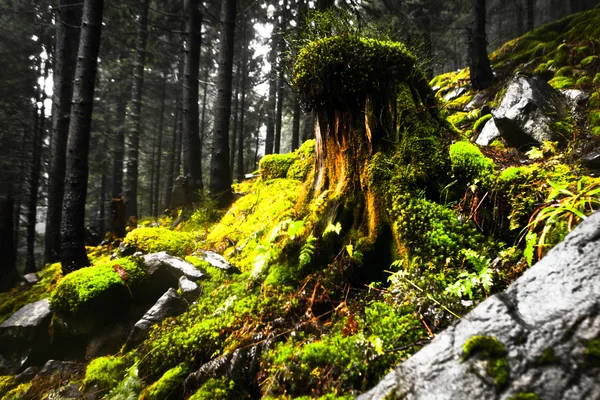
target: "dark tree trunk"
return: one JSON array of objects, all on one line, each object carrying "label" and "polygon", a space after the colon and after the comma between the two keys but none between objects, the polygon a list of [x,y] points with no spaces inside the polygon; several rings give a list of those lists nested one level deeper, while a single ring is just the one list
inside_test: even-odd
[{"label": "dark tree trunk", "polygon": [[281,153],[281,142],[282,124],[284,97],[284,89],[285,83],[283,57],[285,50],[285,42],[284,37],[286,33],[287,16],[287,0],[284,0],[283,3],[281,13],[281,17],[279,29],[278,45],[277,45],[279,57],[277,65],[277,97],[275,130],[274,149],[274,153]]},{"label": "dark tree trunk", "polygon": [[321,10],[321,11],[334,6],[335,2],[335,0],[317,0],[317,6],[316,4],[317,10]]},{"label": "dark tree trunk", "polygon": [[236,72],[236,78],[235,91],[233,95],[232,106],[232,121],[230,154],[229,158],[230,162],[230,167],[231,179],[233,179],[236,156],[236,150],[237,134],[239,118],[239,109],[241,77],[241,61],[237,63]]},{"label": "dark tree trunk", "polygon": [[260,136],[259,132],[262,124],[262,121],[263,111],[261,107],[258,112],[258,119],[256,129],[256,140],[254,156],[254,160],[252,168],[248,168],[253,171],[255,171],[258,166],[259,159],[258,158],[259,149],[260,143]]},{"label": "dark tree trunk", "polygon": [[180,92],[178,89],[174,105],[175,110],[174,114],[171,139],[171,144],[167,159],[166,185],[165,198],[165,206],[170,208],[171,203],[173,187],[173,183],[175,178],[175,162],[177,147],[177,134],[178,120],[180,119],[178,105],[180,96]]},{"label": "dark tree trunk", "polygon": [[[37,271],[35,256],[35,243],[37,216],[38,195],[40,179],[42,145],[44,137],[45,127],[45,111],[44,102],[46,98],[44,93],[44,89],[40,87],[38,98],[42,105],[38,113],[37,104],[35,107],[34,116],[36,123],[33,131],[31,167],[29,177],[29,192],[27,218],[27,255],[26,259],[25,274]],[[48,61],[44,68],[44,80],[46,80],[48,75]]]},{"label": "dark tree trunk", "polygon": [[16,268],[16,251],[14,213],[14,199],[12,187],[9,185],[5,194],[0,195],[0,292],[10,289],[18,280],[18,274]]},{"label": "dark tree trunk", "polygon": [[516,21],[517,27],[516,31],[518,33],[512,37],[521,36],[524,32],[524,24],[523,17],[524,11],[522,6],[521,5],[520,0],[515,0],[514,4],[516,16]]},{"label": "dark tree trunk", "polygon": [[237,179],[240,183],[244,178],[244,151],[245,129],[246,92],[248,69],[248,46],[249,46],[247,33],[248,25],[245,19],[242,28],[242,45],[243,45],[241,78],[240,91],[241,91],[240,98],[240,110],[238,126],[238,139],[237,162]]},{"label": "dark tree trunk", "polygon": [[89,143],[98,55],[100,45],[103,8],[104,0],[85,0],[82,20],[81,33],[75,75],[74,88],[67,146],[65,185],[61,229],[61,262],[64,275],[89,264],[84,244],[84,228],[86,196],[88,176],[88,163]]},{"label": "dark tree trunk", "polygon": [[[186,170],[190,173],[191,179],[188,183],[189,189],[193,192],[203,189],[202,170],[199,156],[200,150],[198,98],[199,88],[199,82],[198,84],[201,38],[201,27],[202,17],[199,11],[199,0],[184,0],[184,7],[185,25],[187,36],[186,45],[184,51],[183,96],[183,134],[185,145],[184,150]],[[194,198],[190,196],[190,201]]]},{"label": "dark tree trunk", "polygon": [[216,111],[210,173],[210,193],[217,201],[219,207],[226,208],[233,200],[229,167],[229,145],[228,140],[231,109],[233,54],[235,26],[236,0],[221,0],[221,19],[222,23],[219,46],[219,69],[217,79],[217,98],[215,104]]},{"label": "dark tree trunk", "polygon": [[127,222],[131,228],[137,227],[138,210],[137,205],[138,183],[139,153],[139,144],[141,129],[142,96],[144,80],[144,70],[146,54],[146,48],[148,33],[148,18],[149,0],[139,0],[139,16],[136,41],[136,50],[134,60],[132,89],[130,111],[131,123],[129,127],[127,138],[127,166],[125,180],[125,193],[124,193],[126,216]]},{"label": "dark tree trunk", "polygon": [[99,162],[102,171],[101,180],[99,202],[99,216],[97,224],[98,232],[103,240],[106,232],[105,215],[106,202],[107,182],[108,178],[107,173],[107,164],[105,161],[105,156],[108,152],[108,147],[106,139],[102,138],[102,145],[99,147],[102,149],[98,154]]},{"label": "dark tree trunk", "polygon": [[475,89],[479,90],[487,88],[491,83],[493,79],[493,75],[487,53],[486,22],[486,4],[485,0],[472,0],[473,25],[471,33],[470,44],[470,77],[472,85]]},{"label": "dark tree trunk", "polygon": [[300,128],[301,110],[300,103],[295,98],[294,100],[293,119],[292,130],[291,147],[291,151],[297,150],[299,146]]},{"label": "dark tree trunk", "polygon": [[160,187],[160,183],[162,155],[164,119],[166,96],[167,72],[163,73],[163,78],[161,94],[161,103],[159,120],[157,146],[156,169],[156,174],[154,188],[154,198],[153,203],[154,205],[153,216],[158,219],[160,204],[159,199]]},{"label": "dark tree trunk", "polygon": [[311,112],[305,114],[304,119],[302,134],[302,142],[304,142],[310,139],[314,139],[314,131],[315,119],[314,114]]},{"label": "dark tree trunk", "polygon": [[55,262],[59,260],[61,217],[64,188],[66,149],[73,88],[73,82],[80,32],[81,10],[81,0],[59,0],[56,28],[56,38],[53,79],[53,106],[49,177],[48,184],[48,204],[45,240],[45,252],[44,259],[45,263]]},{"label": "dark tree trunk", "polygon": [[527,31],[531,31],[534,29],[535,15],[534,16],[535,10],[535,0],[527,0],[526,6],[527,6],[526,10],[527,20]]},{"label": "dark tree trunk", "polygon": [[[198,158],[202,166],[201,160],[202,160],[204,150],[204,146],[206,135],[206,120],[207,100],[208,80],[209,78],[210,64],[211,63],[207,62],[204,74],[203,81],[203,88],[202,111],[200,125],[200,145]],[[209,60],[207,57],[207,61]]]},{"label": "dark tree trunk", "polygon": [[269,74],[269,94],[266,106],[266,129],[265,148],[264,155],[272,154],[273,150],[275,135],[275,123],[277,88],[277,75],[276,70],[277,48],[275,41],[273,39],[272,43],[272,47],[269,53],[268,60],[271,66],[271,70]]}]

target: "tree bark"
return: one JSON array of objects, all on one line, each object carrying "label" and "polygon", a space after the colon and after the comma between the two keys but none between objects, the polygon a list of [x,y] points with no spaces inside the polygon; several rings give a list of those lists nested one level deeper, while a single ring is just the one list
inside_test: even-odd
[{"label": "tree bark", "polygon": [[231,109],[232,85],[232,76],[234,41],[236,6],[236,0],[222,0],[221,17],[222,23],[219,46],[219,69],[217,79],[217,87],[216,112],[213,141],[210,174],[210,193],[216,200],[219,208],[227,208],[233,199],[229,166],[229,145],[228,140]]},{"label": "tree bark", "polygon": [[242,53],[242,65],[240,91],[241,91],[240,98],[240,110],[238,126],[238,139],[237,162],[237,179],[240,183],[244,178],[244,150],[245,130],[246,92],[248,69],[248,47],[249,45],[247,32],[248,25],[245,19],[242,28],[242,44],[243,48]]},{"label": "tree bark", "polygon": [[231,121],[232,125],[231,134],[231,139],[230,154],[229,158],[230,162],[230,167],[231,179],[233,179],[234,170],[236,157],[236,150],[237,134],[239,118],[240,91],[241,79],[241,60],[237,62],[235,78],[236,82],[235,86],[235,90],[233,94],[232,105],[232,116]]},{"label": "tree bark", "polygon": [[201,42],[201,27],[202,17],[199,10],[199,0],[184,0],[184,12],[187,37],[184,53],[183,96],[183,134],[185,145],[184,151],[186,168],[192,178],[187,184],[191,191],[195,192],[203,188],[202,171],[199,156],[200,150],[198,101],[199,85],[198,81],[199,75],[200,50]]},{"label": "tree bark", "polygon": [[165,71],[163,75],[161,94],[161,103],[159,120],[157,146],[156,169],[154,189],[154,201],[153,199],[154,209],[152,215],[156,218],[158,218],[160,205],[159,199],[160,187],[161,166],[162,158],[163,137],[164,119],[166,96],[167,72]]},{"label": "tree bark", "polygon": [[470,77],[473,87],[478,90],[487,88],[491,83],[493,79],[493,75],[487,53],[486,22],[486,0],[472,0],[473,24],[470,41]]},{"label": "tree bark", "polygon": [[144,81],[144,70],[146,55],[146,49],[148,33],[148,18],[149,0],[140,0],[139,16],[136,41],[136,50],[134,59],[132,91],[130,108],[131,112],[130,116],[131,122],[127,137],[127,166],[125,178],[125,191],[124,195],[127,224],[132,228],[137,227],[138,209],[137,205],[138,185],[139,153],[139,144],[141,129],[142,96]]},{"label": "tree bark", "polygon": [[81,0],[59,0],[56,28],[56,39],[54,59],[53,85],[53,104],[52,129],[50,151],[50,163],[48,183],[48,204],[46,224],[44,262],[49,263],[59,261],[61,216],[64,188],[66,149],[73,89],[73,83],[80,32],[81,12],[82,14]]},{"label": "tree bark", "polygon": [[292,128],[291,151],[295,151],[299,146],[300,128],[301,110],[300,103],[294,98],[293,121]]},{"label": "tree bark", "polygon": [[535,0],[527,0],[526,6],[527,6],[526,12],[527,16],[527,31],[531,31],[534,29],[535,15],[534,16],[535,10]]},{"label": "tree bark", "polygon": [[165,206],[170,208],[171,203],[173,187],[173,183],[175,178],[175,162],[177,147],[177,135],[178,120],[180,119],[178,105],[180,96],[180,92],[178,89],[174,105],[174,113],[172,129],[171,141],[171,145],[167,159],[166,185],[165,198]]},{"label": "tree bark", "polygon": [[[36,271],[35,248],[38,196],[40,179],[42,146],[45,130],[45,108],[44,104],[46,97],[44,88],[39,87],[38,101],[40,101],[42,105],[38,113],[37,104],[35,106],[34,117],[36,121],[33,132],[31,165],[29,179],[29,192],[27,218],[27,253],[25,269],[25,273],[31,273]],[[46,60],[43,74],[45,82],[48,76],[48,62]]]},{"label": "tree bark", "polygon": [[275,123],[277,88],[277,75],[276,70],[277,46],[274,40],[272,40],[272,47],[268,56],[268,61],[271,67],[271,71],[269,73],[269,93],[266,105],[266,129],[265,148],[264,155],[272,154],[273,150],[275,135]]},{"label": "tree bark", "polygon": [[98,55],[101,38],[102,17],[104,0],[85,0],[81,28],[81,35],[76,66],[73,97],[67,145],[67,150],[65,184],[61,229],[61,259],[62,269],[64,274],[89,265],[84,243],[84,229],[86,194],[88,179],[88,163],[89,143]]},{"label": "tree bark", "polygon": [[10,184],[5,194],[0,196],[0,293],[9,289],[18,281],[18,274],[16,268],[16,251],[14,213],[14,197]]}]

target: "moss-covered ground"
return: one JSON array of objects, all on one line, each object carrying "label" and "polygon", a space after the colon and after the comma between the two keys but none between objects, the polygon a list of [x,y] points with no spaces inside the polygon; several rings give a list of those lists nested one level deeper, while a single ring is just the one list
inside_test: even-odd
[{"label": "moss-covered ground", "polygon": [[[365,165],[359,188],[365,191],[365,221],[348,222],[350,194],[331,188],[315,194],[316,165],[314,140],[305,143],[296,153],[263,157],[259,177],[236,184],[237,201],[227,210],[217,211],[208,200],[198,205],[192,216],[172,230],[170,217],[158,220],[160,227],[142,227],[128,233],[124,243],[145,253],[167,251],[205,269],[212,278],[201,282],[202,294],[188,311],[154,326],[146,340],[137,347],[90,361],[85,376],[77,381],[83,390],[97,390],[106,398],[163,399],[175,394],[193,399],[294,398],[348,399],[374,385],[381,377],[482,300],[502,290],[559,241],[587,214],[599,207],[600,179],[589,176],[577,161],[573,150],[562,151],[552,142],[518,155],[500,140],[482,149],[469,140],[490,119],[478,108],[464,109],[479,94],[468,87],[468,69],[438,76],[431,82],[441,113],[424,111],[428,89],[414,89],[416,78],[401,80],[396,87],[398,114],[388,151],[375,151]],[[598,61],[600,14],[597,9],[550,24],[504,45],[491,56],[498,80],[485,94],[489,104],[498,105],[508,79],[516,69],[540,73],[555,87],[582,88],[592,93],[580,119],[559,126],[572,140],[569,150],[600,133],[600,65]],[[45,267],[38,284],[0,295],[0,322],[24,304],[48,297],[55,312],[74,313],[110,290],[124,293],[145,275],[133,257],[110,261],[113,247],[88,248],[93,266],[62,277],[58,263]],[[414,60],[403,46],[373,39],[339,38],[312,42],[306,49],[294,79],[297,85],[306,88],[306,104],[341,103],[344,99],[324,82],[314,80],[315,74],[333,75],[348,39],[363,51],[357,64],[385,54],[387,62],[398,62],[398,70],[385,72],[367,67],[336,78],[354,98],[362,98],[363,90],[379,90],[371,85],[374,74],[392,73],[397,80]],[[487,373],[499,388],[511,379],[504,356],[507,349],[493,338],[478,335],[464,344],[464,362],[479,354],[487,361]],[[183,392],[184,378],[208,363],[224,359],[229,366],[235,357],[245,357],[244,365],[254,365],[214,376],[209,374]],[[199,250],[217,251],[242,272],[232,276],[201,260]],[[0,394],[16,395],[30,389],[5,376],[0,377]],[[598,340],[587,343],[583,362],[598,365]],[[449,101],[442,100],[451,90],[465,87],[465,93]],[[533,393],[520,393],[513,398],[537,398]],[[539,362],[554,362],[546,352]],[[371,222],[374,227],[368,233],[360,229]],[[313,65],[314,58],[332,63]],[[376,217],[367,211],[376,208]]]}]

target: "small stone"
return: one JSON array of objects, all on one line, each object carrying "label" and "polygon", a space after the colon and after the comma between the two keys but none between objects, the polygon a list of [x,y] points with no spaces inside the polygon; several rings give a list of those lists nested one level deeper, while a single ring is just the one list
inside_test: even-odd
[{"label": "small stone", "polygon": [[39,280],[39,279],[36,273],[28,273],[23,276],[23,278],[27,284],[31,284],[32,285],[38,282]]},{"label": "small stone", "polygon": [[197,284],[186,277],[182,276],[179,280],[179,289],[181,292],[183,297],[188,303],[192,303],[197,300],[200,295],[203,289]]}]

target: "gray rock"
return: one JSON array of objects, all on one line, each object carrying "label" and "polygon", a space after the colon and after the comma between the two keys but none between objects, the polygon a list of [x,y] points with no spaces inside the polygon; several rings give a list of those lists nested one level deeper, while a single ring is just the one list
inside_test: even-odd
[{"label": "gray rock", "polygon": [[551,124],[564,120],[568,115],[567,111],[568,107],[565,99],[558,91],[554,89],[541,78],[537,76],[530,77],[522,75],[516,75],[509,84],[499,108],[493,112],[495,123],[502,136],[509,145],[521,150],[526,150],[533,146],[538,146],[544,141],[557,141],[562,144],[567,143],[567,138],[552,130]]},{"label": "gray rock", "polygon": [[148,310],[140,320],[136,322],[128,338],[126,348],[130,349],[134,346],[142,342],[145,338],[152,325],[160,322],[167,318],[179,315],[187,310],[187,304],[183,298],[179,295],[175,289],[170,288],[156,303],[153,307]]},{"label": "gray rock", "polygon": [[89,338],[86,345],[85,356],[86,359],[90,359],[111,354],[117,353],[127,340],[133,324],[135,320],[130,323],[127,321],[120,321],[114,324],[107,325],[93,333]]},{"label": "gray rock", "polygon": [[50,304],[48,299],[44,299],[37,302],[25,305],[0,325],[0,375],[12,375],[17,373],[25,367],[42,359],[44,352],[48,350],[49,340],[48,329],[51,318]]},{"label": "gray rock", "polygon": [[[586,353],[586,349],[591,341],[600,339],[600,213],[595,213],[584,221],[559,244],[504,292],[489,298],[455,324],[439,335],[429,344],[394,370],[370,391],[357,398],[362,400],[390,398],[415,399],[508,399],[518,393],[533,393],[546,400],[600,399],[600,363],[598,357]],[[485,371],[487,360],[479,353],[463,361],[463,345],[476,334],[494,337],[505,346],[510,377],[505,385],[497,388]]]},{"label": "gray rock", "polygon": [[147,274],[152,275],[157,269],[165,268],[178,280],[181,276],[185,276],[189,279],[194,281],[202,279],[209,279],[210,275],[205,271],[200,268],[196,268],[190,263],[180,258],[172,256],[165,251],[157,253],[149,254],[141,257],[147,268]]},{"label": "gray rock", "polygon": [[44,365],[37,375],[37,376],[42,377],[49,377],[58,376],[66,378],[75,375],[82,373],[85,368],[85,365],[81,363],[70,361],[48,360]]},{"label": "gray rock", "polygon": [[463,87],[459,87],[449,92],[445,95],[444,96],[444,100],[449,101],[451,101],[463,95],[467,90]]},{"label": "gray rock", "polygon": [[560,91],[566,99],[568,104],[573,112],[580,106],[584,105],[590,97],[590,93],[581,90],[575,89],[561,89]]},{"label": "gray rock", "polygon": [[600,170],[600,151],[592,151],[581,158],[581,163],[583,167],[587,168],[587,169],[596,173],[595,175],[597,175]]},{"label": "gray rock", "polygon": [[118,251],[119,257],[123,257],[132,256],[137,250],[138,249],[134,246],[128,245],[127,243],[123,242],[122,241],[119,245]]},{"label": "gray rock", "polygon": [[484,127],[480,133],[479,133],[475,142],[481,146],[486,146],[490,145],[493,141],[501,136],[500,132],[497,127],[494,121],[494,118],[490,118],[485,124]]},{"label": "gray rock", "polygon": [[31,366],[27,368],[22,372],[16,376],[15,377],[15,383],[17,384],[21,384],[30,381],[40,372],[41,368],[38,366]]},{"label": "gray rock", "polygon": [[228,262],[227,262],[225,258],[219,254],[211,251],[197,250],[198,257],[207,262],[212,266],[223,270],[229,273],[240,273],[240,270],[236,267]]},{"label": "gray rock", "polygon": [[473,98],[465,107],[463,111],[468,112],[474,109],[478,109],[484,106],[488,99],[489,95],[487,92],[478,92]]},{"label": "gray rock", "polygon": [[36,273],[28,273],[23,276],[24,281],[28,284],[32,285],[38,282],[39,280],[39,279]]},{"label": "gray rock", "polygon": [[184,276],[179,279],[179,289],[184,299],[189,303],[196,301],[202,292],[202,288],[197,284]]}]

